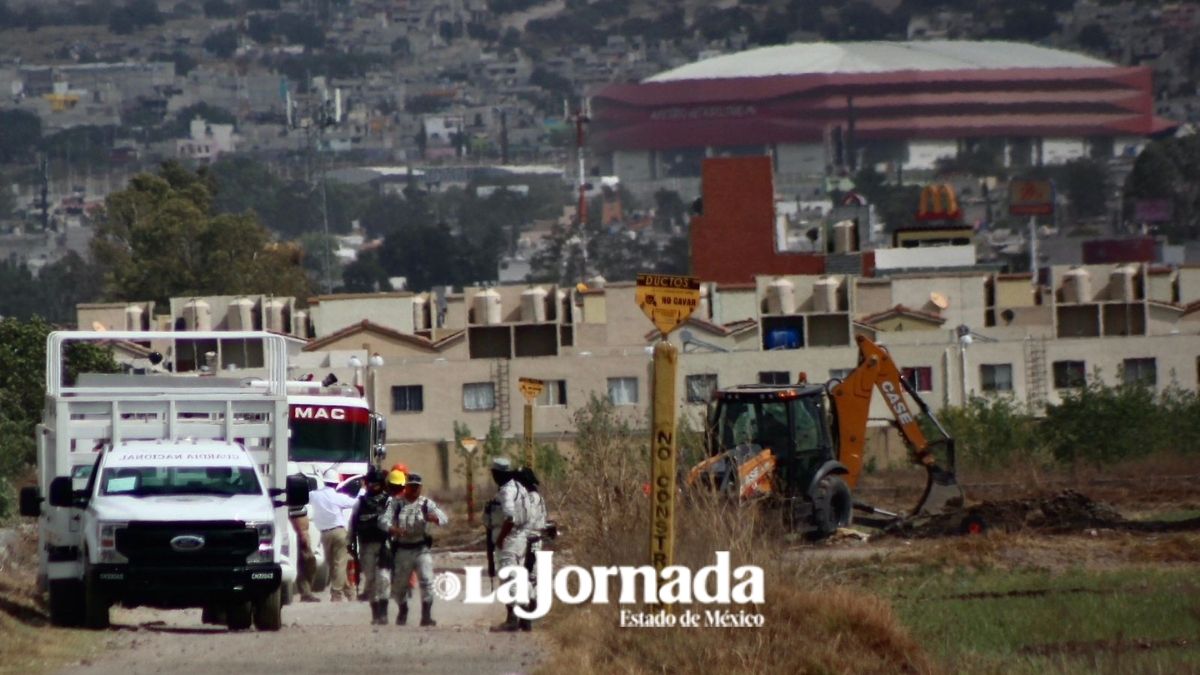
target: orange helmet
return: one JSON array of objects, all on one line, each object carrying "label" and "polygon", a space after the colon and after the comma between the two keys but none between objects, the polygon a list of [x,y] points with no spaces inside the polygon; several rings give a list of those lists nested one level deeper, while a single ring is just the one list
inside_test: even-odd
[{"label": "orange helmet", "polygon": [[409,472],[409,469],[405,463],[395,463],[391,468],[392,471],[400,471],[406,474]]}]

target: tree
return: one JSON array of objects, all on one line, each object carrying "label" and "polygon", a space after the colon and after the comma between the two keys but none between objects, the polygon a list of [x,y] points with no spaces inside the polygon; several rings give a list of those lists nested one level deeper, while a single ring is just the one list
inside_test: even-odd
[{"label": "tree", "polygon": [[1080,217],[1103,216],[1106,211],[1106,197],[1109,193],[1108,172],[1105,164],[1093,159],[1079,158],[1071,161],[1062,167],[1061,174],[1062,187],[1069,200],[1076,215]]},{"label": "tree", "polygon": [[381,263],[391,276],[405,276],[409,289],[415,291],[426,290],[436,285],[446,285],[461,284],[468,271],[462,260],[462,251],[446,223],[409,225],[398,228],[386,237],[379,254]]},{"label": "tree", "polygon": [[380,292],[393,290],[388,275],[381,262],[378,251],[371,250],[359,253],[356,259],[347,265],[343,270],[344,291],[349,292]]},{"label": "tree", "polygon": [[20,161],[28,161],[30,155],[37,147],[42,135],[42,126],[40,118],[34,113],[23,110],[0,110],[0,163],[8,163]]},{"label": "tree", "polygon": [[226,0],[206,0],[203,4],[203,9],[204,13],[207,18],[235,18],[237,10],[231,3]]},{"label": "tree", "polygon": [[203,41],[202,45],[204,49],[221,58],[229,58],[237,50],[238,44],[238,34],[235,29],[229,28],[210,33]]},{"label": "tree", "polygon": [[1079,32],[1078,39],[1079,45],[1090,51],[1106,54],[1111,49],[1111,45],[1109,37],[1107,33],[1101,25],[1093,22],[1086,25]]},{"label": "tree", "polygon": [[[11,516],[12,495],[11,482],[36,461],[35,427],[45,402],[45,347],[51,325],[38,318],[27,321],[11,318],[0,320],[0,370],[0,520]],[[118,370],[108,349],[92,344],[69,344],[66,353],[66,379],[71,382],[82,372],[111,373]]]},{"label": "tree", "polygon": [[657,228],[668,231],[672,225],[687,225],[687,208],[683,201],[678,193],[664,188],[658,190],[654,193],[655,209],[654,223]]},{"label": "tree", "polygon": [[216,214],[212,208],[214,185],[207,177],[191,172],[174,162],[165,163],[157,175],[140,174],[131,180],[128,189],[110,194],[97,221],[92,248],[96,260],[105,270],[105,291],[108,298],[123,300],[153,300],[164,303],[171,297],[185,295],[215,295],[257,293],[303,297],[309,293],[309,284],[300,264],[302,253],[298,247],[275,243],[253,215]]}]

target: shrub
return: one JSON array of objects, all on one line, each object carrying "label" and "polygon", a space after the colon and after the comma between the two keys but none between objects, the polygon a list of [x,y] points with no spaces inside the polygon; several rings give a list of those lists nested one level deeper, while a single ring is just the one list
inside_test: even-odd
[{"label": "shrub", "polygon": [[946,408],[940,414],[940,418],[947,430],[956,441],[957,458],[960,464],[974,468],[991,469],[1012,466],[1016,463],[1037,464],[1045,459],[1045,445],[1040,439],[1037,422],[1027,409],[1008,396],[988,397],[972,396],[965,406]]}]

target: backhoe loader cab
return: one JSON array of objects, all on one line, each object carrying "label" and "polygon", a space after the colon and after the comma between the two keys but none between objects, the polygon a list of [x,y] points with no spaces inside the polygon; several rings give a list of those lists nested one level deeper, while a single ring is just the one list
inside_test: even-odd
[{"label": "backhoe loader cab", "polygon": [[852,506],[848,489],[838,475],[847,471],[838,461],[828,419],[825,388],[813,384],[773,385],[756,384],[719,390],[714,393],[709,439],[709,458],[693,469],[689,479],[746,499],[781,497],[787,504],[787,518],[797,526],[810,524],[825,535],[850,522]]}]

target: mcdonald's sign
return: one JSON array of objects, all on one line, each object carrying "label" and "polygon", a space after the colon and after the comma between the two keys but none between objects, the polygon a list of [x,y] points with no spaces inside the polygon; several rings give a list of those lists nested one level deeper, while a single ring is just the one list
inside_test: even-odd
[{"label": "mcdonald's sign", "polygon": [[936,183],[925,186],[920,195],[917,217],[917,221],[956,221],[961,219],[961,213],[953,187],[948,184]]}]

